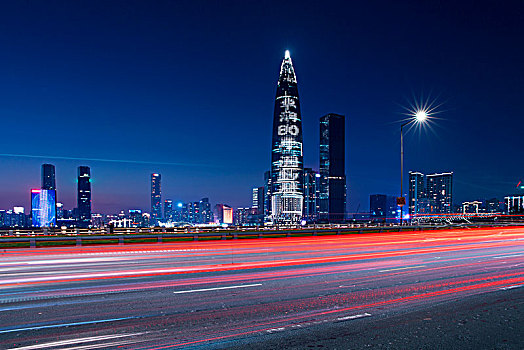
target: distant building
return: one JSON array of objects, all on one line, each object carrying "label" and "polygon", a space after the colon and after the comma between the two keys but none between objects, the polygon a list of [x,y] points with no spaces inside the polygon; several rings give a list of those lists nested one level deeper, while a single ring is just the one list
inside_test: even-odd
[{"label": "distant building", "polygon": [[498,199],[496,198],[492,198],[484,201],[484,205],[486,213],[500,213],[504,211],[504,202],[502,202]]},{"label": "distant building", "polygon": [[128,212],[128,217],[131,222],[131,227],[143,227],[147,225],[144,225],[144,224],[142,211],[138,209],[130,209]]},{"label": "distant building", "polygon": [[199,223],[208,224],[213,222],[213,212],[211,208],[211,205],[209,201],[209,198],[202,198],[199,202],[199,212],[200,216]]},{"label": "distant building", "polygon": [[[35,189],[31,189],[31,207],[32,227],[52,227],[56,226],[56,204],[55,198],[56,193],[55,190]],[[13,226],[11,222],[9,226]]]},{"label": "distant building", "polygon": [[296,224],[300,222],[303,214],[303,147],[302,122],[296,76],[288,50],[282,62],[278,81],[274,107],[271,159],[271,218],[274,223],[281,224]]},{"label": "distant building", "polygon": [[474,214],[478,215],[483,203],[480,201],[466,201],[461,204],[462,213],[465,214]]},{"label": "distant building", "polygon": [[394,196],[382,194],[374,194],[370,196],[370,216],[373,221],[384,222],[396,222],[400,217],[400,210],[396,202],[396,197]]},{"label": "distant building", "polygon": [[90,168],[86,166],[79,166],[78,169],[77,188],[78,222],[78,226],[86,228],[90,226],[91,222],[91,179]]},{"label": "distant building", "polygon": [[304,168],[304,210],[303,219],[309,222],[317,220],[317,205],[318,200],[317,196],[319,192],[319,184],[320,174],[314,171],[310,168]]},{"label": "distant building", "polygon": [[151,217],[152,221],[156,221],[161,219],[162,215],[161,200],[161,175],[157,173],[153,173],[151,176]]},{"label": "distant building", "polygon": [[221,224],[233,224],[233,208],[227,205],[223,204],[216,204],[214,208],[214,218],[216,223]]},{"label": "distant building", "polygon": [[187,205],[187,221],[190,223],[197,224],[201,223],[200,208],[200,203],[198,202],[189,202]]},{"label": "distant building", "polygon": [[271,221],[271,185],[271,171],[266,171],[264,174],[264,220],[267,221]]},{"label": "distant building", "polygon": [[264,213],[264,186],[260,187],[256,187],[252,189],[252,200],[251,213],[254,215],[263,215]]},{"label": "distant building", "polygon": [[524,215],[524,195],[510,195],[512,196],[507,196],[504,198],[505,202],[505,208],[506,214],[511,215]]},{"label": "distant building", "polygon": [[453,172],[449,172],[443,173],[428,174],[426,178],[426,186],[427,198],[435,201],[437,214],[448,214],[452,212],[452,184]]},{"label": "distant building", "polygon": [[412,218],[419,214],[423,213],[425,210],[421,201],[425,196],[425,181],[424,174],[414,171],[409,171],[409,200],[408,204],[409,208],[409,214],[410,218]]},{"label": "distant building", "polygon": [[173,201],[169,199],[166,199],[164,202],[164,215],[163,217],[166,222],[173,222],[174,218],[174,214]]},{"label": "distant building", "polygon": [[248,220],[251,210],[250,208],[237,208],[234,212],[233,219],[234,225],[237,226],[242,226],[247,225],[249,224],[249,220]]},{"label": "distant building", "polygon": [[333,222],[339,222],[344,220],[346,211],[346,185],[345,162],[345,116],[336,114],[328,114],[320,118],[320,181],[319,218]]},{"label": "distant building", "polygon": [[43,164],[42,166],[42,170],[41,174],[42,178],[41,185],[41,189],[50,190],[56,190],[55,168],[55,166],[51,164]]}]

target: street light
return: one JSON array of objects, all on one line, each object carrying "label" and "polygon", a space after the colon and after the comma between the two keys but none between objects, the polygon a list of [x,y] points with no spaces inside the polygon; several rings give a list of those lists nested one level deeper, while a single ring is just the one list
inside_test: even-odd
[{"label": "street light", "polygon": [[419,123],[421,124],[426,122],[428,118],[428,112],[424,109],[419,109],[412,114],[410,119],[402,124],[400,130],[400,145],[401,149],[400,151],[401,155],[400,164],[401,179],[400,190],[400,196],[396,203],[400,206],[400,225],[403,226],[403,207],[406,203],[405,197],[403,195],[403,168],[404,158],[403,135],[403,129],[404,127],[413,123]]}]

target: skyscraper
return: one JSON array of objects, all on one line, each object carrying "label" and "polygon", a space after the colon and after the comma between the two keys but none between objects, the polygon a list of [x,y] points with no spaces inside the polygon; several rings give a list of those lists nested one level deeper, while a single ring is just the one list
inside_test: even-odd
[{"label": "skyscraper", "polygon": [[271,168],[271,217],[274,222],[280,224],[295,224],[301,221],[303,213],[303,149],[302,124],[297,83],[295,72],[288,50],[282,62],[277,86],[274,110],[273,124]]},{"label": "skyscraper", "polygon": [[321,219],[326,219],[333,222],[339,222],[344,220],[346,211],[346,186],[345,163],[345,116],[331,113],[320,118],[320,187],[321,185],[319,202],[320,206],[319,210]]},{"label": "skyscraper", "polygon": [[55,166],[51,164],[43,164],[42,166],[42,170],[41,174],[42,178],[41,185],[41,189],[50,190],[56,190],[55,170]]},{"label": "skyscraper", "polygon": [[424,174],[414,171],[409,171],[409,204],[408,202],[409,209],[409,214],[410,218],[414,217],[418,214],[426,210],[422,207],[425,194],[424,178]]},{"label": "skyscraper", "polygon": [[212,222],[213,220],[213,213],[210,202],[209,203],[209,198],[202,198],[199,203],[199,210],[200,218],[199,222],[201,223],[208,224]]},{"label": "skyscraper", "polygon": [[263,215],[264,209],[264,186],[260,187],[256,187],[252,189],[252,200],[251,213],[254,215]]},{"label": "skyscraper", "polygon": [[163,217],[166,222],[172,222],[174,218],[173,203],[173,201],[169,199],[166,199],[164,202],[164,215]]},{"label": "skyscraper", "polygon": [[304,168],[304,212],[303,216],[304,220],[309,221],[315,221],[317,218],[317,195],[318,191],[317,189],[320,177],[320,174],[314,171],[310,168]]},{"label": "skyscraper", "polygon": [[271,212],[271,171],[265,171],[264,176],[264,210],[263,208],[264,221],[272,221],[270,220]]},{"label": "skyscraper", "polygon": [[153,173],[151,176],[151,216],[152,222],[156,224],[156,221],[162,217],[161,198],[161,175],[157,173]]},{"label": "skyscraper", "polygon": [[452,212],[452,180],[453,172],[449,172],[447,173],[442,173],[428,174],[426,178],[426,188],[427,198],[432,201],[434,201],[435,207],[435,212],[439,214],[446,214]]},{"label": "skyscraper", "polygon": [[77,191],[78,189],[77,196],[78,220],[78,226],[86,228],[91,224],[91,189],[90,168],[86,166],[79,166],[78,168]]}]

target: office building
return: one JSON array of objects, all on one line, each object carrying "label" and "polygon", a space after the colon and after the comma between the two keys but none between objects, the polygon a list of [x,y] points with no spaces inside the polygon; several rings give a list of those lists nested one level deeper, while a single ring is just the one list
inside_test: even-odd
[{"label": "office building", "polygon": [[447,172],[443,173],[428,174],[426,177],[426,197],[434,202],[435,206],[435,214],[448,214],[452,212],[452,182],[453,172]]},{"label": "office building", "polygon": [[271,171],[266,171],[264,174],[264,211],[263,213],[264,217],[264,221],[268,222],[271,221]]},{"label": "office building", "polygon": [[86,166],[78,166],[77,191],[77,196],[78,226],[85,228],[89,227],[91,223],[91,179],[90,168]]},{"label": "office building", "polygon": [[173,200],[167,199],[164,202],[164,214],[163,218],[165,221],[166,222],[173,222],[174,216]]},{"label": "office building", "polygon": [[318,189],[320,174],[314,171],[310,168],[304,168],[304,210],[303,219],[309,222],[315,221],[317,218],[317,196],[319,192]]},{"label": "office building", "polygon": [[233,208],[225,204],[216,204],[214,208],[214,219],[217,224],[233,224]]},{"label": "office building", "polygon": [[298,224],[303,216],[303,148],[302,123],[297,83],[294,68],[288,51],[286,51],[285,56],[282,62],[277,87],[274,110],[271,161],[271,220],[277,224]]},{"label": "office building", "polygon": [[413,218],[425,211],[424,205],[421,201],[425,196],[425,177],[423,173],[418,172],[414,171],[409,171],[409,195],[408,202],[409,214],[410,218]]},{"label": "office building", "polygon": [[154,224],[162,217],[161,198],[161,175],[157,173],[153,173],[151,176],[151,219]]},{"label": "office building", "polygon": [[249,219],[250,213],[252,208],[238,208],[234,211],[233,216],[233,221],[235,226],[241,226],[248,225],[249,223]]},{"label": "office building", "polygon": [[504,198],[505,204],[505,210],[506,214],[511,215],[524,215],[524,195],[510,195],[512,196],[507,196]]},{"label": "office building", "polygon": [[346,206],[346,186],[345,163],[345,116],[336,114],[328,114],[320,118],[320,169],[319,218],[322,220],[327,220],[331,222],[339,222],[345,220]]},{"label": "office building", "polygon": [[252,200],[251,213],[254,215],[263,215],[264,213],[264,186],[260,187],[256,187],[252,189]]},{"label": "office building", "polygon": [[52,227],[56,226],[56,204],[55,198],[56,193],[55,190],[37,189],[31,189],[31,207],[32,227]]},{"label": "office building", "polygon": [[211,205],[209,201],[209,198],[202,198],[199,202],[199,211],[200,217],[199,222],[204,224],[208,224],[213,222],[213,212],[211,208]]},{"label": "office building", "polygon": [[42,179],[41,180],[41,189],[50,190],[56,190],[55,168],[55,166],[51,164],[43,164],[42,166],[41,175]]}]

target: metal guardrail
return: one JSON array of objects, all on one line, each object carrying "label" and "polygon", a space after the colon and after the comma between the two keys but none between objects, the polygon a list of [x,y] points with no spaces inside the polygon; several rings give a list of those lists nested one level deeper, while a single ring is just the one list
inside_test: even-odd
[{"label": "metal guardrail", "polygon": [[[226,230],[215,232],[185,232],[175,233],[151,232],[147,234],[135,233],[105,234],[95,233],[89,234],[57,235],[53,236],[49,235],[10,236],[4,237],[0,237],[0,247],[10,245],[25,244],[32,248],[36,248],[39,244],[47,246],[73,245],[80,246],[87,244],[113,244],[117,243],[122,245],[126,243],[161,243],[165,240],[169,241],[184,240],[190,240],[194,241],[205,240],[220,240],[246,238],[265,238],[288,237],[299,235],[309,235],[313,236],[322,235],[329,235],[374,233],[449,229],[464,227],[476,228],[481,227],[494,227],[509,226],[504,224],[469,224],[467,225],[455,226],[441,225],[437,226],[433,225],[429,226],[389,226],[322,228],[302,229],[244,231],[238,230]],[[59,234],[58,230],[55,234]]]}]

